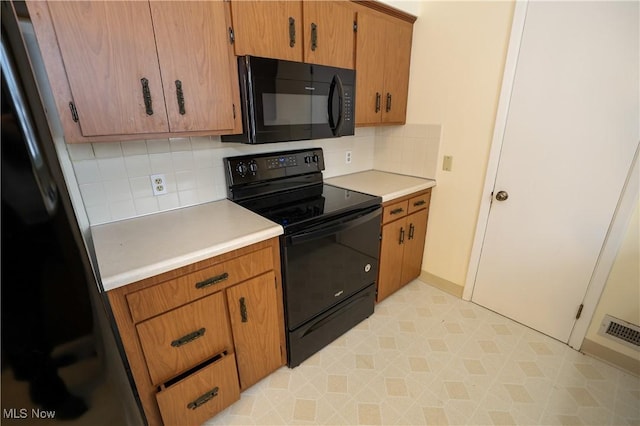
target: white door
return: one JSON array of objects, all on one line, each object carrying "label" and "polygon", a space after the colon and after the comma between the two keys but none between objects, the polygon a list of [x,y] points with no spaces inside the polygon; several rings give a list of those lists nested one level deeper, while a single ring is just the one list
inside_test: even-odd
[{"label": "white door", "polygon": [[[528,4],[493,196],[472,298],[477,303],[564,342],[568,342],[578,309],[582,302],[639,141],[640,114],[639,101],[640,56],[639,35],[640,3],[620,1],[596,2],[535,2]],[[501,202],[494,199],[501,190],[509,197]]]}]

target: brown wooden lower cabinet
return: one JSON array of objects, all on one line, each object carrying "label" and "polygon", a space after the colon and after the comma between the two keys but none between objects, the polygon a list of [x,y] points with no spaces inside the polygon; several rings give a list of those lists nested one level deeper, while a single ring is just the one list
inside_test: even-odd
[{"label": "brown wooden lower cabinet", "polygon": [[431,189],[427,189],[404,197],[386,202],[383,206],[383,220],[377,295],[376,302],[381,301],[420,275],[427,228]]},{"label": "brown wooden lower cabinet", "polygon": [[255,244],[109,291],[107,295],[138,396],[149,425],[199,425],[239,399],[239,393],[287,363],[286,359],[279,240],[272,239]]},{"label": "brown wooden lower cabinet", "polygon": [[279,333],[279,317],[277,307],[277,293],[274,284],[275,280],[272,272],[261,276],[230,288],[226,290],[230,316],[234,339],[241,389],[246,389],[282,365],[282,356],[285,348],[280,346]]}]

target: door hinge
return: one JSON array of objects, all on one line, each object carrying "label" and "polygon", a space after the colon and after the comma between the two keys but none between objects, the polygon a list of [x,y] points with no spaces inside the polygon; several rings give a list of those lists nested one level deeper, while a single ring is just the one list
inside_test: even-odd
[{"label": "door hinge", "polygon": [[74,103],[73,102],[69,102],[69,107],[71,111],[73,121],[77,123],[79,120],[79,119],[76,107]]},{"label": "door hinge", "polygon": [[581,304],[579,307],[575,318],[576,320],[580,318],[581,316],[582,311],[584,306],[584,304]]},{"label": "door hinge", "polygon": [[232,43],[233,45],[235,41],[235,37],[234,33],[233,28],[229,27],[228,29],[229,33],[229,37],[231,45]]},{"label": "door hinge", "polygon": [[357,21],[354,21],[353,24],[353,31],[356,32],[357,32],[358,26]]}]

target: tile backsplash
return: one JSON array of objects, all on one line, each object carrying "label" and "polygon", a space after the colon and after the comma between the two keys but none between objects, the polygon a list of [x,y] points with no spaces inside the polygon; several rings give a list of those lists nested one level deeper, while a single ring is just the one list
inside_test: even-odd
[{"label": "tile backsplash", "polygon": [[[222,158],[229,156],[313,147],[323,147],[326,169],[323,176],[328,177],[372,169],[374,164],[375,138],[376,131],[372,128],[357,129],[355,135],[333,139],[302,141],[262,145],[250,145],[221,142],[219,137],[200,137],[85,144],[66,144],[90,224],[95,225],[226,198],[226,185]],[[150,175],[160,173],[165,175],[168,194],[153,196]],[[345,164],[345,151],[352,151],[352,163]]]},{"label": "tile backsplash", "polygon": [[[409,124],[404,126],[372,128],[358,128],[355,135],[333,139],[302,141],[261,145],[250,145],[221,142],[219,137],[197,137],[130,141],[118,143],[66,144],[90,224],[95,225],[218,200],[226,198],[226,185],[222,158],[229,156],[313,147],[323,147],[326,168],[323,174],[325,178],[373,169],[435,179],[441,131],[439,125],[427,125]],[[150,177],[154,174],[165,174],[167,194],[157,196],[153,195]],[[352,151],[352,162],[346,165],[345,158],[346,151]]]},{"label": "tile backsplash", "polygon": [[381,127],[377,129],[375,144],[374,163],[374,168],[379,170],[426,178],[435,179],[437,167],[439,160],[439,152],[441,136],[441,125],[427,124],[408,124],[403,126]]}]

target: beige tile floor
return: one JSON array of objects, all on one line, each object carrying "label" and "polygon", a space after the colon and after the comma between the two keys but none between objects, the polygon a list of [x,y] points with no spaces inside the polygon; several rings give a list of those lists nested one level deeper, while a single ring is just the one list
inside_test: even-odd
[{"label": "beige tile floor", "polygon": [[[283,367],[243,393],[239,401],[209,421],[205,425],[293,425],[316,424],[343,425],[371,424],[404,425],[640,425],[640,379],[578,352],[559,342],[474,304],[455,298],[417,280],[376,306],[375,314],[294,369]],[[83,426],[124,425],[117,395],[109,386],[97,357],[89,357],[59,371],[74,393],[83,397],[91,409],[76,421],[3,418],[0,423],[22,425],[61,424]],[[9,371],[3,371],[1,386],[3,407],[33,407],[28,400],[26,383],[14,381]]]},{"label": "beige tile floor", "polygon": [[239,401],[207,422],[208,426],[225,425],[343,424],[433,425],[640,425],[640,378],[632,375],[572,349],[566,345],[472,303],[458,299],[419,281],[415,281],[376,306],[375,314],[294,369],[283,367],[243,393]]}]

